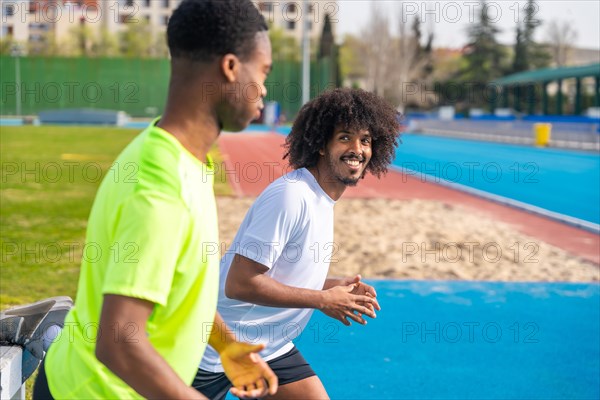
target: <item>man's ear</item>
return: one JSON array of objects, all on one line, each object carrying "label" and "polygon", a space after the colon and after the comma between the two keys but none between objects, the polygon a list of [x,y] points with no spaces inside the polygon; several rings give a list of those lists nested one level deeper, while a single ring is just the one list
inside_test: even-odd
[{"label": "man's ear", "polygon": [[221,70],[225,77],[228,82],[231,83],[236,81],[239,73],[240,67],[240,62],[238,58],[233,54],[226,54],[221,60],[220,66]]},{"label": "man's ear", "polygon": [[324,149],[320,149],[319,152],[320,155],[323,156],[325,155],[325,151]]}]

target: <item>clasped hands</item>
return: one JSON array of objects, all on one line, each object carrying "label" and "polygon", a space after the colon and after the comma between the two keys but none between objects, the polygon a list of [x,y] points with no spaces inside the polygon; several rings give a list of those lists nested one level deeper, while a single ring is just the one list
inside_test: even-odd
[{"label": "clasped hands", "polygon": [[339,285],[331,288],[325,291],[325,300],[323,306],[319,309],[329,316],[338,320],[347,326],[351,325],[349,319],[366,326],[367,322],[363,317],[365,315],[371,318],[376,318],[375,310],[379,311],[381,308],[376,298],[377,294],[373,287],[361,281],[362,277],[359,275],[349,278],[345,278],[341,280]]}]

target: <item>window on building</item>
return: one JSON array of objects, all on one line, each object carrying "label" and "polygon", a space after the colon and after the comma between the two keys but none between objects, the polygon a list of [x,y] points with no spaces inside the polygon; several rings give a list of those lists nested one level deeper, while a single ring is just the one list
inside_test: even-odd
[{"label": "window on building", "polygon": [[151,0],[145,0],[144,5],[147,9],[148,8],[151,6]]},{"label": "window on building", "polygon": [[295,30],[296,26],[296,23],[297,22],[289,20],[291,21],[287,21],[287,29],[290,30]]},{"label": "window on building", "polygon": [[163,8],[169,8],[170,4],[170,0],[163,0]]},{"label": "window on building", "polygon": [[125,2],[125,6],[128,7],[133,7],[134,5],[134,0],[126,0]]},{"label": "window on building", "polygon": [[38,11],[38,7],[39,5],[38,1],[30,1],[29,4],[29,13],[32,14],[36,13]]},{"label": "window on building", "polygon": [[6,25],[6,33],[8,36],[12,36],[14,33],[14,27],[12,25],[8,25],[7,27]]},{"label": "window on building", "polygon": [[290,13],[296,13],[296,4],[294,3],[288,3],[287,6],[287,12]]},{"label": "window on building", "polygon": [[29,41],[32,42],[44,42],[45,40],[45,39],[44,35],[40,34],[30,34],[29,37]]},{"label": "window on building", "polygon": [[168,24],[169,20],[169,16],[164,16],[163,19],[163,23],[166,27]]},{"label": "window on building", "polygon": [[8,4],[10,5],[5,5],[4,10],[4,15],[7,16],[13,16],[15,13],[15,9],[14,5],[12,5]]},{"label": "window on building", "polygon": [[48,31],[49,29],[49,25],[45,23],[29,23],[28,27],[29,27],[30,30],[37,30]]},{"label": "window on building", "polygon": [[273,3],[271,2],[259,2],[259,10],[262,12],[266,12],[271,13],[273,10]]}]

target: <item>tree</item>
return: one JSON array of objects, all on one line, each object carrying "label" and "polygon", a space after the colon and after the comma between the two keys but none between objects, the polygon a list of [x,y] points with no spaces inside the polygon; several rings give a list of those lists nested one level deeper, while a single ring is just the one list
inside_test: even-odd
[{"label": "tree", "polygon": [[269,36],[271,41],[272,51],[272,56],[274,61],[291,61],[300,62],[302,53],[300,46],[296,39],[292,36],[286,35],[283,29],[279,28],[270,27],[269,32]]},{"label": "tree", "polygon": [[496,35],[501,31],[491,21],[488,16],[486,1],[482,2],[481,12],[478,17],[478,21],[471,26],[468,31],[469,42],[465,50],[465,67],[462,72],[461,80],[475,84],[485,84],[490,81],[503,75],[504,70],[502,66],[502,60],[505,55],[504,49],[496,39]]},{"label": "tree", "polygon": [[326,57],[330,57],[334,54],[335,50],[335,42],[330,17],[328,13],[326,13],[322,32],[319,41],[318,58]]},{"label": "tree", "polygon": [[81,23],[77,23],[68,27],[68,35],[64,35],[62,39],[58,40],[56,29],[47,30],[43,33],[35,35],[35,39],[31,37],[27,44],[28,54],[32,55],[50,57],[69,57],[92,56],[92,47],[95,41],[93,29],[88,25]]},{"label": "tree", "polygon": [[514,49],[514,56],[512,70],[513,73],[516,72],[524,71],[528,69],[527,56],[526,46],[523,39],[523,33],[520,26],[517,26],[516,31],[516,39]]},{"label": "tree", "polygon": [[340,54],[342,73],[344,77],[349,78],[355,83],[362,81],[365,89],[375,92],[389,101],[397,105],[401,111],[406,104],[405,89],[409,86],[414,96],[410,102],[420,107],[429,101],[424,94],[433,69],[432,54],[433,33],[428,34],[427,40],[423,44],[420,21],[420,16],[415,16],[412,20],[403,13],[405,7],[400,3],[400,12],[395,23],[397,29],[394,35],[391,30],[389,17],[381,9],[374,5],[371,11],[371,15],[360,37],[346,36]]},{"label": "tree", "polygon": [[468,36],[468,43],[463,50],[462,67],[455,78],[451,78],[448,82],[442,82],[438,88],[443,93],[452,93],[447,89],[459,87],[460,89],[451,102],[461,108],[486,105],[488,97],[486,91],[488,83],[504,75],[509,68],[506,64],[506,49],[497,41],[496,36],[500,33],[500,29],[491,21],[488,15],[488,7],[485,1],[481,5],[481,9],[476,22],[470,26],[467,32]]},{"label": "tree", "polygon": [[0,37],[0,54],[3,55],[11,55],[12,50],[14,45],[16,42],[13,36],[11,35],[5,35],[4,37]]},{"label": "tree", "polygon": [[92,51],[93,45],[96,40],[94,33],[91,27],[86,24],[79,24],[71,28],[68,42],[71,48],[71,55],[76,56],[92,56]]},{"label": "tree", "polygon": [[[413,54],[411,66],[415,73],[422,78],[424,78],[432,74],[433,71],[432,54],[433,41],[434,37],[433,32],[429,32],[425,45],[422,44],[421,19],[418,15],[413,18],[412,29],[412,39],[408,39],[413,41]],[[400,34],[401,39],[404,35]]]},{"label": "tree", "polygon": [[366,89],[390,100],[394,97],[393,92],[397,92],[395,85],[399,83],[400,79],[397,75],[398,70],[395,65],[398,59],[398,46],[394,44],[394,40],[390,30],[390,22],[388,16],[374,3],[372,2],[371,15],[367,24],[361,34],[363,45],[361,48],[360,61],[365,63],[366,67],[366,74],[365,79]]},{"label": "tree", "polygon": [[120,51],[121,55],[128,57],[140,57],[144,58],[152,56],[152,46],[153,44],[151,39],[149,40],[153,36],[149,25],[146,21],[142,20],[136,22],[129,22],[125,31],[121,35],[121,44]]},{"label": "tree", "polygon": [[93,51],[96,56],[103,57],[113,57],[119,55],[119,44],[117,36],[111,32],[106,26],[100,28],[98,34],[98,38],[96,42],[93,47]]},{"label": "tree", "polygon": [[30,45],[30,50],[29,54],[33,54],[52,57],[53,56],[71,56],[72,54],[69,44],[64,42],[68,42],[68,40],[60,42],[57,40],[56,35],[52,32],[45,32],[44,37],[43,46],[32,49]]},{"label": "tree", "polygon": [[362,80],[366,75],[366,66],[361,55],[365,53],[363,41],[357,37],[347,33],[339,50],[341,76],[344,81],[349,81],[351,85],[359,85],[358,81]]},{"label": "tree", "polygon": [[169,51],[167,43],[167,36],[165,31],[156,35],[154,43],[152,47],[152,57],[158,58],[162,58],[164,59],[169,57]]},{"label": "tree", "polygon": [[395,58],[392,53],[394,49],[389,24],[388,16],[374,3],[372,3],[371,14],[368,24],[363,30],[361,35],[365,44],[362,48],[361,58],[366,65],[366,89],[374,92],[378,95],[383,97],[386,90],[392,86],[389,77],[391,60]]},{"label": "tree", "polygon": [[541,25],[541,21],[535,17],[538,10],[537,3],[533,0],[529,0],[523,10],[525,18],[522,24],[518,23],[516,31],[515,51],[513,64],[510,72],[514,73],[534,69],[542,68],[548,65],[550,57],[543,47],[536,43],[534,39],[535,30]]},{"label": "tree", "polygon": [[431,83],[430,78],[433,72],[432,55],[433,32],[429,33],[425,44],[423,44],[423,36],[421,30],[421,15],[415,15],[411,21],[405,13],[405,7],[400,2],[400,10],[396,21],[397,31],[397,36],[394,40],[394,53],[391,77],[394,89],[389,96],[398,106],[399,111],[403,111],[406,106],[422,107],[427,106],[433,101],[427,93],[427,86]]},{"label": "tree", "polygon": [[546,35],[553,63],[558,67],[566,65],[568,63],[570,51],[571,51],[578,36],[577,32],[573,27],[573,23],[565,21],[561,22],[554,20],[549,23]]},{"label": "tree", "polygon": [[364,52],[364,42],[359,38],[351,34],[346,34],[340,47],[340,60],[341,72],[343,79],[355,82],[365,77],[366,75],[366,66],[361,57]]}]

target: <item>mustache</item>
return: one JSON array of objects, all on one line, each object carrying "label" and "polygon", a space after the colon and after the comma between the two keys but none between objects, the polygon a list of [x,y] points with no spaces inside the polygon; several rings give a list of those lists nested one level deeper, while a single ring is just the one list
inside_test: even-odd
[{"label": "mustache", "polygon": [[361,162],[362,162],[366,159],[362,156],[356,155],[355,154],[351,154],[351,155],[342,156],[341,159],[342,160],[355,160]]}]

